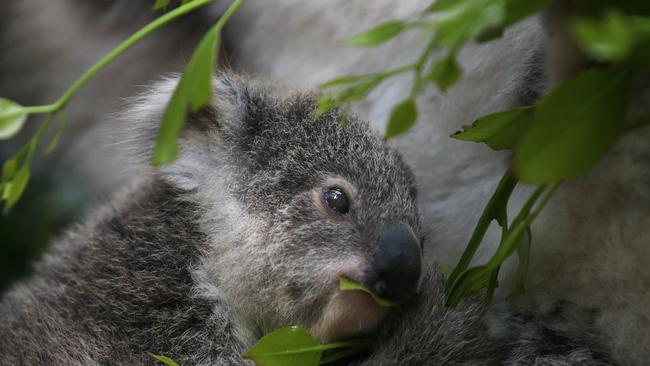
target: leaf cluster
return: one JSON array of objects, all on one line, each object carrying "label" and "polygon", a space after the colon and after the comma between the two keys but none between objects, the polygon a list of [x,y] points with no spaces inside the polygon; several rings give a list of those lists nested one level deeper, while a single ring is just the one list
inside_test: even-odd
[{"label": "leaf cluster", "polygon": [[[483,211],[458,264],[448,279],[449,288],[447,303],[453,306],[467,293],[487,288],[487,297],[491,298],[497,284],[500,265],[517,251],[520,263],[517,280],[511,294],[523,292],[531,243],[530,225],[561,182],[582,176],[601,160],[626,130],[650,122],[650,110],[632,116],[627,114],[633,79],[636,73],[650,69],[650,3],[645,1],[601,0],[576,0],[567,21],[569,33],[582,52],[593,61],[593,66],[558,85],[535,105],[516,108],[484,116],[450,137],[460,140],[484,143],[494,150],[509,150],[514,152],[514,159]],[[394,107],[387,124],[386,137],[391,138],[407,132],[416,124],[418,112],[416,97],[426,86],[433,84],[444,92],[460,79],[463,72],[456,59],[458,53],[469,41],[486,42],[498,37],[509,27],[523,19],[552,7],[551,0],[436,0],[414,21],[389,21],[350,38],[344,43],[359,47],[377,47],[410,30],[423,32],[429,39],[416,62],[396,69],[370,74],[340,77],[321,86],[325,92],[320,100],[319,113],[338,106],[361,101],[383,81],[398,74],[413,73],[412,93]],[[486,264],[469,267],[489,227],[494,220],[501,228],[501,240],[496,252]],[[509,222],[506,214],[511,193],[519,182],[538,185],[514,220]]]}]

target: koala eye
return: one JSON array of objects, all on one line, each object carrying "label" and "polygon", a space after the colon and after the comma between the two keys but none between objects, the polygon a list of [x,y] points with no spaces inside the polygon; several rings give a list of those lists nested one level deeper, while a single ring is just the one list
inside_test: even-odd
[{"label": "koala eye", "polygon": [[323,196],[326,204],[331,209],[338,213],[343,214],[347,213],[349,210],[349,201],[347,196],[343,190],[339,188],[335,187],[331,187],[326,189]]}]

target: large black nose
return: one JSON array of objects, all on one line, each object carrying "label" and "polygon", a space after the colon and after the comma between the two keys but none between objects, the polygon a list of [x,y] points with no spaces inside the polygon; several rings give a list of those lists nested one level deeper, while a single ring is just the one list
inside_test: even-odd
[{"label": "large black nose", "polygon": [[379,239],[377,251],[366,276],[366,285],[378,295],[397,303],[401,303],[415,292],[420,277],[421,265],[421,250],[419,241],[409,226],[403,223],[389,224],[385,226]]}]

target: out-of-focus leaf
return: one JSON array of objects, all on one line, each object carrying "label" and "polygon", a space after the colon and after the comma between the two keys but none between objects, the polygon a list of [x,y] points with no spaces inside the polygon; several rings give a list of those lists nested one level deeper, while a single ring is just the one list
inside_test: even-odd
[{"label": "out-of-focus leaf", "polygon": [[187,117],[188,110],[195,112],[209,103],[211,95],[214,68],[217,49],[220,37],[220,28],[214,26],[202,39],[194,53],[164,113],[154,152],[152,161],[154,165],[166,164],[174,160],[179,155],[177,140]]},{"label": "out-of-focus leaf", "polygon": [[341,290],[357,290],[365,292],[369,294],[380,306],[387,307],[392,307],[396,306],[396,304],[375,294],[375,293],[363,285],[345,277],[341,277],[339,285]]},{"label": "out-of-focus leaf", "polygon": [[388,124],[385,136],[388,138],[394,137],[406,132],[416,123],[417,117],[417,108],[414,99],[407,99],[396,106],[393,110]]},{"label": "out-of-focus leaf", "polygon": [[[343,104],[357,102],[362,100],[384,79],[380,76],[363,81],[353,85],[351,85],[341,90],[328,93],[319,98],[318,102],[319,106],[315,112],[316,116],[319,116],[332,109]],[[339,85],[343,85],[338,83],[333,86]]]},{"label": "out-of-focus leaf", "polygon": [[9,182],[5,183],[2,197],[5,202],[4,209],[4,213],[7,214],[23,194],[27,185],[29,181],[30,175],[30,169],[28,165],[23,165],[15,174]]},{"label": "out-of-focus leaf", "polygon": [[244,357],[253,360],[259,366],[315,366],[319,363],[323,350],[319,342],[304,329],[299,327],[289,327],[287,328],[281,328],[270,333],[261,338],[249,351],[244,354]]},{"label": "out-of-focus leaf", "polygon": [[0,140],[8,139],[16,135],[22,128],[27,118],[27,114],[22,106],[8,99],[0,98]]},{"label": "out-of-focus leaf", "polygon": [[485,143],[493,149],[498,150],[506,149],[515,150],[518,144],[525,134],[534,117],[534,107],[522,107],[492,114],[482,117],[473,123],[472,126],[464,126],[462,131],[457,132],[450,137],[465,141],[481,142]]},{"label": "out-of-focus leaf", "polygon": [[365,78],[367,78],[367,75],[347,75],[349,76],[344,76],[333,79],[325,83],[320,85],[319,89],[325,89],[337,86],[341,86],[342,85],[355,83]]},{"label": "out-of-focus leaf", "polygon": [[425,12],[433,13],[434,12],[439,12],[449,10],[471,0],[434,0],[432,4],[428,6],[425,10]]},{"label": "out-of-focus leaf", "polygon": [[2,173],[2,180],[9,180],[13,177],[16,172],[18,168],[18,161],[16,158],[12,158],[4,162]]},{"label": "out-of-focus leaf", "polygon": [[462,70],[453,56],[442,58],[436,61],[432,68],[429,78],[431,80],[437,84],[441,90],[446,91],[447,89],[458,81],[462,74]]},{"label": "out-of-focus leaf", "polygon": [[153,8],[155,10],[163,9],[167,7],[169,5],[170,1],[171,0],[156,0]]},{"label": "out-of-focus leaf", "polygon": [[518,21],[528,17],[547,8],[551,2],[551,0],[506,0],[506,17],[505,21],[504,26],[508,26],[517,22]]},{"label": "out-of-focus leaf", "polygon": [[471,1],[460,1],[457,6],[446,8],[434,22],[434,27],[436,31],[438,41],[443,45],[451,49],[458,49],[468,40],[478,35],[488,29],[501,26],[505,18],[506,11],[505,0],[475,0]]},{"label": "out-of-focus leaf", "polygon": [[596,164],[605,154],[614,143],[624,128],[630,77],[626,70],[593,68],[565,82],[555,89],[538,104],[535,114],[535,120],[519,145],[514,162],[515,171],[521,180],[531,183],[553,183],[580,176]]},{"label": "out-of-focus leaf", "polygon": [[369,30],[353,36],[343,41],[347,45],[361,47],[373,47],[384,43],[400,34],[406,27],[406,23],[399,21],[390,21],[379,25]]},{"label": "out-of-focus leaf", "polygon": [[605,18],[599,21],[589,18],[577,19],[572,26],[572,30],[576,41],[582,50],[597,59],[607,61],[619,61],[624,59],[630,55],[636,46],[650,39],[650,18],[625,16],[621,11],[611,10],[605,14]]},{"label": "out-of-focus leaf", "polygon": [[180,366],[175,361],[163,355],[159,355],[151,354],[152,353],[148,354],[155,359],[161,362],[167,366]]}]

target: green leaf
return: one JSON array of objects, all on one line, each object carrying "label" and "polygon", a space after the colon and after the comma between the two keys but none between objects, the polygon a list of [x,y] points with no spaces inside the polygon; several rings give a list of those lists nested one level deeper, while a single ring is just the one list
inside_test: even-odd
[{"label": "green leaf", "polygon": [[154,10],[158,10],[166,8],[169,5],[170,1],[171,0],[156,0],[153,8]]},{"label": "green leaf", "polygon": [[541,194],[546,190],[546,186],[539,186],[533,193],[522,208],[510,227],[504,234],[498,248],[487,264],[471,268],[462,272],[451,284],[447,296],[447,304],[452,307],[457,305],[465,294],[482,287],[486,280],[490,282],[490,275],[502,265],[505,260],[509,257],[516,248],[522,237],[529,228],[531,224],[548,201],[555,191],[558,185],[554,185],[548,192],[539,206],[532,213],[531,211]]},{"label": "green leaf", "polygon": [[602,21],[599,21],[589,18],[578,19],[574,21],[571,29],[577,44],[582,50],[597,59],[605,61],[621,61],[627,57],[632,53],[636,46],[650,39],[650,18],[636,17],[629,17],[617,10],[609,10]]},{"label": "green leaf", "polygon": [[314,113],[317,117],[338,106],[348,103],[352,103],[360,101],[364,99],[377,85],[383,81],[383,77],[381,75],[374,78],[348,87],[338,91],[328,93],[319,98],[318,102],[319,106]]},{"label": "green leaf", "polygon": [[8,181],[8,180],[12,179],[18,168],[18,161],[16,158],[12,158],[4,162],[2,173],[2,178],[3,182],[4,180]]},{"label": "green leaf", "polygon": [[5,183],[2,198],[5,201],[4,212],[6,215],[16,203],[22,195],[26,188],[30,178],[30,169],[28,165],[24,165],[16,172],[11,181]]},{"label": "green leaf", "polygon": [[397,305],[392,302],[377,295],[369,289],[361,284],[354,281],[350,279],[344,277],[340,277],[339,285],[341,290],[357,290],[365,292],[369,294],[380,306],[387,307],[393,307]]},{"label": "green leaf", "polygon": [[0,140],[6,140],[16,135],[23,127],[28,115],[24,110],[24,108],[18,104],[8,99],[0,98]]},{"label": "green leaf", "polygon": [[319,86],[320,89],[326,89],[347,84],[352,84],[360,81],[363,79],[368,77],[368,75],[347,75],[349,76],[344,76],[333,79]]},{"label": "green leaf", "polygon": [[164,113],[154,152],[152,161],[154,165],[166,164],[176,159],[179,154],[177,140],[187,117],[188,109],[192,112],[196,112],[209,103],[211,95],[215,59],[220,37],[220,27],[214,26],[202,39],[194,53]]},{"label": "green leaf", "polygon": [[524,19],[549,7],[551,0],[506,0],[506,18],[504,26],[508,26],[515,23],[520,20]]},{"label": "green leaf", "polygon": [[345,44],[350,46],[365,47],[373,47],[384,43],[398,35],[406,28],[406,23],[399,21],[388,21],[369,30],[353,36],[343,41]]},{"label": "green leaf", "polygon": [[468,40],[491,28],[498,28],[504,22],[506,11],[505,0],[475,0],[471,1],[459,1],[455,7],[450,7],[443,12],[436,19],[434,25],[439,42],[450,49],[458,49]]},{"label": "green leaf", "polygon": [[393,109],[387,128],[385,136],[388,138],[394,137],[406,132],[416,123],[417,117],[417,108],[414,99],[406,99],[399,104]]},{"label": "green leaf", "polygon": [[149,353],[150,356],[159,361],[163,363],[168,366],[179,366],[176,362],[169,358],[165,356],[161,355],[157,355]]},{"label": "green leaf", "polygon": [[429,78],[431,80],[437,84],[441,90],[446,91],[447,89],[458,81],[462,74],[462,70],[453,57],[446,57],[436,61],[432,68]]},{"label": "green leaf", "polygon": [[554,183],[559,181],[578,177],[594,166],[606,153],[615,142],[624,128],[630,78],[625,70],[593,68],[563,83],[542,100],[536,109],[534,122],[521,142],[514,160],[515,171],[521,180],[531,183]]},{"label": "green leaf", "polygon": [[319,342],[304,329],[299,327],[287,327],[278,329],[262,337],[249,351],[244,354],[244,357],[253,360],[259,366],[317,366],[323,351],[320,346]]},{"label": "green leaf", "polygon": [[463,130],[452,135],[451,137],[459,140],[485,143],[495,150],[504,150],[502,149],[514,150],[525,134],[534,117],[534,107],[523,107],[495,113],[480,118],[470,126],[463,126]]},{"label": "green leaf", "polygon": [[458,6],[463,3],[464,3],[470,0],[434,0],[432,4],[425,9],[425,13],[432,13],[437,12],[446,11]]}]

